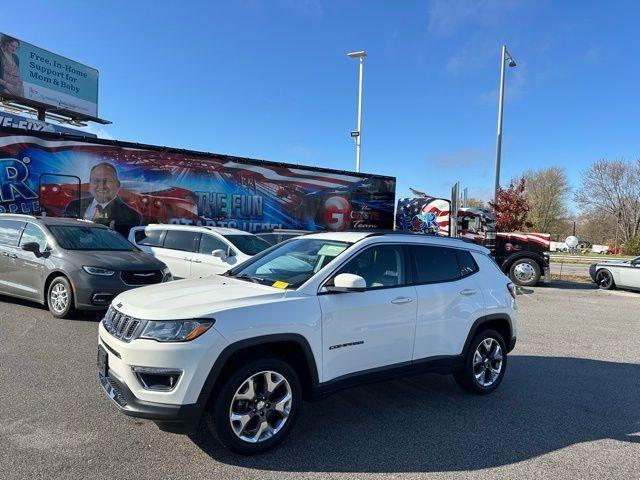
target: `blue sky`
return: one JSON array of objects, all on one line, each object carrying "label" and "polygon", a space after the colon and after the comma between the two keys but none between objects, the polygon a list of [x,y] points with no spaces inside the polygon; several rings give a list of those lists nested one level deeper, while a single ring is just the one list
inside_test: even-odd
[{"label": "blue sky", "polygon": [[507,180],[527,169],[563,164],[574,187],[578,185],[581,171],[600,157],[636,159],[640,150],[640,68],[637,20],[640,16],[640,3],[629,1],[577,1],[473,0],[399,1],[242,0],[231,2],[204,1],[103,1],[14,1],[2,27],[4,32],[100,69],[100,116],[114,122],[103,131],[112,138],[340,169],[355,168],[355,148],[349,132],[356,127],[357,63],[346,56],[347,51],[366,49],[362,146],[362,171],[397,176],[399,196],[408,194],[408,186],[446,197],[453,182],[459,179],[474,197],[489,198],[493,185],[500,45],[506,43],[519,65],[507,72],[502,179]]}]

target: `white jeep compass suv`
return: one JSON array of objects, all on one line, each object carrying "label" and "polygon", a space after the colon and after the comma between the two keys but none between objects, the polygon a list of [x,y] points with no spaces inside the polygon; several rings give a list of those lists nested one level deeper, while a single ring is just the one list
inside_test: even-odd
[{"label": "white jeep compass suv", "polygon": [[98,368],[101,387],[124,414],[154,420],[163,430],[186,432],[193,430],[203,416],[211,433],[230,449],[243,454],[259,453],[276,445],[290,431],[304,399],[314,399],[330,392],[359,383],[424,372],[453,373],[458,383],[471,393],[488,394],[497,388],[505,375],[508,354],[517,342],[515,288],[489,256],[485,248],[454,239],[405,234],[345,233],[313,234],[289,240],[261,253],[226,274],[147,287],[125,292],[116,297],[99,327]]}]

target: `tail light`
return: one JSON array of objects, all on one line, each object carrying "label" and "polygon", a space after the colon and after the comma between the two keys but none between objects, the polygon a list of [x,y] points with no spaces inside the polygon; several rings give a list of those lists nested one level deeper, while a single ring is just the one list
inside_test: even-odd
[{"label": "tail light", "polygon": [[514,300],[516,299],[516,288],[515,284],[511,283],[508,283],[507,285],[507,289]]}]

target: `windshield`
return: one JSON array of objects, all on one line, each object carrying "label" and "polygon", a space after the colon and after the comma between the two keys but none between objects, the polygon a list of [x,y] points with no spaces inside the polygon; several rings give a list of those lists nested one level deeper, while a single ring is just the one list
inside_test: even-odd
[{"label": "windshield", "polygon": [[81,225],[66,226],[58,225],[49,225],[48,228],[51,232],[60,246],[65,249],[70,250],[96,250],[119,251],[135,251],[138,249],[134,246],[118,233],[110,229]]},{"label": "windshield", "polygon": [[345,242],[316,239],[299,238],[291,240],[274,247],[268,252],[230,271],[228,275],[233,277],[281,288],[296,288],[304,283],[352,244]]},{"label": "windshield", "polygon": [[234,245],[239,250],[244,254],[253,256],[272,246],[268,242],[254,235],[225,235],[224,237]]}]

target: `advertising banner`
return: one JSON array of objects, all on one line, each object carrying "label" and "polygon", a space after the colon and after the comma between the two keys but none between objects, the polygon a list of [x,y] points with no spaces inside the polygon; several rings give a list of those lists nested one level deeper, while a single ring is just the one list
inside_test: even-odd
[{"label": "advertising banner", "polygon": [[413,198],[402,198],[398,199],[395,228],[398,230],[406,230],[418,233],[435,234],[446,236],[450,236],[450,215],[451,205],[449,200],[439,198],[427,197],[415,197]]},{"label": "advertising banner", "polygon": [[0,111],[0,127],[16,128],[38,132],[63,133],[84,136],[94,138],[98,138],[95,134],[88,132],[65,127],[36,120],[5,112]]},{"label": "advertising banner", "polygon": [[0,132],[0,212],[31,213],[84,218],[106,224],[126,235],[133,225],[153,223],[175,223],[231,227],[253,232],[278,228],[334,231],[363,228],[393,228],[395,181],[393,177],[374,176],[193,152],[104,141],[60,139],[45,135],[18,134],[14,132]]},{"label": "advertising banner", "polygon": [[5,34],[0,34],[0,95],[7,98],[24,99],[93,117],[98,116],[98,70],[66,58]]}]

